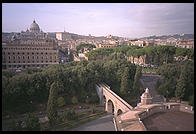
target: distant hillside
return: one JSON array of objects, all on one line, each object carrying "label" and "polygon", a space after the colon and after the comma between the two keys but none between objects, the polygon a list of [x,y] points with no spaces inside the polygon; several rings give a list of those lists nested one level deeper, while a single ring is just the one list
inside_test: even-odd
[{"label": "distant hillside", "polygon": [[168,35],[156,36],[152,36],[140,38],[141,39],[167,39],[172,37],[176,39],[181,38],[179,39],[190,40],[194,40],[194,34],[184,34],[182,35],[177,34],[173,35]]}]

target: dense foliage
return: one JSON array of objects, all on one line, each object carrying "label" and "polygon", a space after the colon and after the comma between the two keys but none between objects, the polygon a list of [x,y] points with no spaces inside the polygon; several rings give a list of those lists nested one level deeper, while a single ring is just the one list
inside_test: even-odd
[{"label": "dense foliage", "polygon": [[150,64],[158,65],[163,65],[164,63],[168,64],[169,63],[173,63],[174,61],[174,57],[177,56],[183,56],[183,57],[187,56],[188,59],[190,59],[194,60],[194,50],[192,49],[181,48],[172,46],[150,46],[146,47],[130,46],[126,46],[124,47],[120,47],[104,48],[100,48],[89,52],[85,55],[89,57],[89,59],[97,59],[101,57],[106,57],[115,53],[123,54],[124,55],[128,56],[132,56],[135,58],[137,58],[141,56],[146,56],[146,62],[148,62]]},{"label": "dense foliage", "polygon": [[159,84],[158,91],[158,92],[164,96],[168,99],[175,97],[180,100],[189,101],[190,104],[194,104],[193,103],[194,96],[192,96],[194,93],[194,61],[190,60],[189,60],[184,61],[184,62],[176,64],[170,64],[161,66],[158,70],[158,72],[163,78],[163,83]]},{"label": "dense foliage", "polygon": [[113,91],[120,94],[120,88],[122,76],[126,68],[129,75],[127,79],[128,83],[130,83],[129,87],[132,88],[136,68],[137,67],[124,59],[122,59],[118,56],[107,57],[110,59],[91,61],[71,62],[66,64],[52,65],[42,69],[33,73],[25,71],[17,74],[11,75],[2,75],[3,99],[3,113],[10,111],[18,113],[31,112],[35,109],[32,105],[42,103],[47,103],[49,95],[49,90],[52,83],[56,80],[56,90],[58,90],[58,97],[63,97],[65,102],[65,106],[71,104],[80,102],[81,103],[99,103],[99,99],[95,89],[95,84],[97,83],[104,82],[109,85]]}]

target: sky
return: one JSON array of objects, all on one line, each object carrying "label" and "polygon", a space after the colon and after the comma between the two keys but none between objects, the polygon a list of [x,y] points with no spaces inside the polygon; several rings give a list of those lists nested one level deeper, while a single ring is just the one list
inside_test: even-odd
[{"label": "sky", "polygon": [[68,32],[84,35],[101,36],[106,36],[109,34],[116,36],[132,38],[144,37],[148,36],[157,35],[168,35],[188,33],[194,33],[194,3],[2,3],[2,32],[17,32],[26,31],[30,26],[34,19],[36,22],[44,32],[63,32],[64,30]]}]

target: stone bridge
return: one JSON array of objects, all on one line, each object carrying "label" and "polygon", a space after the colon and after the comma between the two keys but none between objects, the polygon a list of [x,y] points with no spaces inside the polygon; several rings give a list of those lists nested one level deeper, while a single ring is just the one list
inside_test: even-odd
[{"label": "stone bridge", "polygon": [[100,104],[104,104],[105,108],[106,111],[110,113],[113,113],[115,117],[116,116],[117,116],[121,114],[129,111],[133,109],[134,108],[130,105],[120,97],[111,90],[110,91],[110,87],[105,84],[96,84],[96,88],[98,95],[100,99]]}]

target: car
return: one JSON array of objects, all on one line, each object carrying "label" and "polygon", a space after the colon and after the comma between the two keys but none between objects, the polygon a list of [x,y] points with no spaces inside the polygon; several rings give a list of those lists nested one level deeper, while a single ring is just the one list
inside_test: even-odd
[{"label": "car", "polygon": [[21,69],[17,69],[15,72],[18,72],[16,73],[21,72],[23,71]]}]

